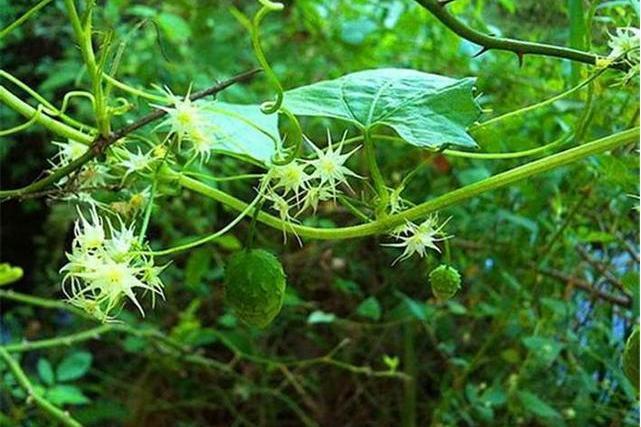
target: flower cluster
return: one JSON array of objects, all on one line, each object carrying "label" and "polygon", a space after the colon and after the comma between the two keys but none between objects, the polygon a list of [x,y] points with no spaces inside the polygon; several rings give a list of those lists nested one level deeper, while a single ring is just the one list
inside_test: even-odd
[{"label": "flower cluster", "polygon": [[393,263],[393,265],[416,254],[423,258],[427,254],[428,248],[440,252],[440,248],[435,243],[449,239],[451,237],[442,233],[442,231],[449,219],[439,225],[437,215],[432,215],[420,224],[409,222],[395,230],[391,235],[400,242],[394,243],[390,243],[384,244],[384,246],[405,248],[403,252]]},{"label": "flower cluster", "polygon": [[152,150],[143,153],[139,146],[136,152],[130,151],[123,147],[115,147],[114,152],[114,158],[117,159],[117,165],[124,169],[124,173],[122,176],[122,181],[124,182],[128,176],[134,173],[146,172],[151,169],[152,162],[156,159]]},{"label": "flower cluster", "polygon": [[109,219],[104,222],[93,205],[87,218],[80,212],[74,228],[75,238],[72,245],[71,253],[67,253],[68,262],[60,271],[64,274],[62,289],[69,303],[84,310],[102,321],[113,321],[127,299],[134,303],[144,317],[144,312],[138,300],[137,292],[150,293],[153,305],[156,295],[164,298],[162,281],[159,276],[164,267],[155,266],[152,258],[140,254],[141,245],[136,238],[133,225],[127,227],[118,217],[119,227],[114,227]]},{"label": "flower cluster", "polygon": [[[106,160],[102,161],[92,160],[86,163],[74,174],[60,179],[55,183],[59,188],[66,190],[63,200],[67,200],[84,203],[90,205],[102,205],[92,195],[95,191],[113,186],[121,186],[129,176],[135,173],[139,174],[151,171],[155,161],[164,158],[163,145],[158,145],[153,149],[143,152],[139,146],[134,150],[125,147],[126,141],[110,147],[106,153]],[[68,138],[66,142],[52,142],[58,147],[58,151],[50,163],[53,167],[51,174],[57,169],[66,166],[83,155],[88,150],[89,146]],[[128,190],[132,190],[133,186],[128,186]]]},{"label": "flower cluster", "polygon": [[631,27],[620,27],[615,30],[615,34],[611,34],[608,46],[612,49],[607,59],[612,60],[623,60],[630,68],[623,79],[623,83],[626,83],[639,73],[640,61],[640,38],[641,32],[639,28]]},{"label": "flower cluster", "polygon": [[201,162],[209,160],[212,151],[215,147],[215,139],[211,137],[212,132],[210,132],[212,125],[205,120],[204,114],[199,105],[191,101],[189,92],[184,98],[177,97],[167,88],[165,90],[173,106],[152,105],[154,107],[167,112],[167,118],[160,123],[158,127],[169,127],[170,133],[176,136],[180,142],[188,142],[189,146],[187,152],[192,155],[200,158]]},{"label": "flower cluster", "polygon": [[[74,191],[70,192],[63,198],[66,200],[73,200],[93,204],[96,202],[91,195],[91,189],[105,186],[110,178],[114,178],[110,175],[109,167],[102,163],[93,160],[85,163],[73,176]],[[58,168],[65,167],[85,154],[89,148],[89,146],[69,138],[66,142],[54,141],[52,143],[58,147],[58,151],[50,162],[53,168],[50,172],[52,173]],[[58,188],[63,188],[70,184],[70,176],[64,176],[55,183]]]},{"label": "flower cluster", "polygon": [[310,207],[315,213],[321,201],[335,200],[341,192],[339,186],[344,185],[349,188],[348,177],[361,178],[348,168],[345,164],[350,157],[360,146],[347,153],[343,153],[345,134],[337,146],[332,144],[331,136],[328,132],[328,146],[323,151],[306,138],[306,142],[312,147],[315,157],[311,159],[297,159],[285,165],[274,165],[264,177],[261,187],[261,192],[265,199],[271,203],[271,208],[277,212],[282,220],[288,223],[293,222],[298,215]]}]

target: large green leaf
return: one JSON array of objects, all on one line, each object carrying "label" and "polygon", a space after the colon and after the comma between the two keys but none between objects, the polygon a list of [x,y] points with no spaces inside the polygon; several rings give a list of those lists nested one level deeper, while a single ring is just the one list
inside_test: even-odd
[{"label": "large green leaf", "polygon": [[278,118],[276,114],[268,115],[262,113],[258,105],[243,105],[220,102],[202,101],[199,104],[207,121],[209,136],[215,141],[216,151],[248,157],[263,162],[268,162],[276,152],[276,145],[280,143],[278,128]]},{"label": "large green leaf", "polygon": [[400,137],[412,145],[434,149],[439,149],[449,145],[464,147],[476,147],[476,143],[466,132],[466,128],[476,120],[480,113],[480,108],[473,95],[475,79],[467,78],[459,80],[407,69],[378,69],[358,72],[346,75],[335,80],[323,81],[291,90],[285,93],[284,106],[296,115],[329,117],[348,121],[364,129],[369,130],[377,126],[384,126],[394,129]]}]

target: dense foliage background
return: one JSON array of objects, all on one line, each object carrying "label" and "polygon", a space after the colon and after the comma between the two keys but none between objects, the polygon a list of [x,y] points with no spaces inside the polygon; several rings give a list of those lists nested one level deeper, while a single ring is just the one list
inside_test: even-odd
[{"label": "dense foliage background", "polygon": [[[385,237],[340,241],[282,241],[282,233],[259,225],[255,243],[279,255],[289,281],[285,308],[267,330],[248,329],[224,308],[221,284],[226,258],[241,246],[249,220],[212,244],[174,256],[164,276],[167,300],[141,318],[132,311],[123,317],[138,332],[153,328],[182,346],[175,352],[162,340],[118,331],[75,344],[22,354],[20,364],[36,384],[49,391],[49,397],[87,425],[176,426],[233,425],[430,425],[434,426],[477,425],[623,426],[639,424],[637,393],[619,369],[624,342],[639,317],[638,305],[638,152],[633,148],[606,153],[460,204],[441,213],[452,217],[447,231],[454,236],[448,258],[462,273],[464,287],[454,299],[441,304],[431,296],[426,273],[441,261],[438,256],[390,265],[399,252],[381,245]],[[484,120],[552,96],[585,79],[588,67],[550,58],[526,56],[522,67],[514,54],[491,51],[473,59],[478,47],[454,35],[417,4],[409,0],[298,0],[288,2],[285,12],[265,19],[263,45],[286,89],[364,69],[398,66],[455,77],[476,76]],[[257,8],[253,1],[114,1],[100,2],[95,19],[96,31],[113,29],[117,40],[129,40],[118,76],[132,86],[166,85],[178,94],[256,66],[247,33],[228,10],[232,5],[250,14]],[[607,55],[608,34],[617,27],[638,24],[634,1],[460,0],[448,6],[472,26],[490,33],[585,48]],[[610,70],[595,84],[560,101],[474,135],[484,152],[515,151],[539,146],[568,129],[584,125],[584,142],[639,124],[638,83],[617,86],[621,74]],[[2,203],[2,261],[23,267],[26,276],[11,286],[15,291],[53,300],[61,299],[59,271],[72,236],[73,206],[53,200],[31,199]],[[0,42],[0,66],[32,86],[47,99],[56,100],[77,85],[88,85],[62,2],[58,0]],[[397,184],[422,158],[424,165],[410,183],[405,196],[417,203],[522,163],[523,159],[492,161],[453,158],[393,142],[378,145],[384,174]],[[161,208],[154,210],[149,235],[153,246],[164,247],[219,228],[235,216],[218,204],[183,190],[165,195]],[[94,322],[57,307],[49,309],[2,298],[1,343],[69,335],[96,326]],[[37,126],[25,133],[0,139],[2,188],[14,188],[32,180],[55,151],[50,135]],[[49,425],[24,398],[8,371],[1,371],[0,424]],[[218,97],[229,102],[256,103],[272,97],[266,81],[259,76],[249,84],[233,86]],[[29,8],[31,1],[0,0],[0,29]],[[341,223],[345,213],[328,203],[310,224]],[[250,169],[225,156],[208,163],[213,173]],[[328,125],[339,135],[337,123],[316,119],[306,123],[311,138],[322,138]],[[12,127],[23,120],[0,105],[1,128]],[[246,185],[220,183],[246,201],[252,196]],[[80,118],[92,117],[88,103],[74,100],[73,113]],[[151,108],[141,99],[135,110],[119,119],[137,117]],[[589,8],[596,5],[591,27],[584,26]],[[411,376],[382,375],[398,362],[395,372]]]}]

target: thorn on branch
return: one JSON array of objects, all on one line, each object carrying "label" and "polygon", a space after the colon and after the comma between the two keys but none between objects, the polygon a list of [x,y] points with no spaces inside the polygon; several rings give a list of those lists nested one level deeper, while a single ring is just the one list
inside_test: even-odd
[{"label": "thorn on branch", "polygon": [[456,0],[438,0],[439,5],[443,7],[447,6],[449,4]]},{"label": "thorn on branch", "polygon": [[488,47],[484,46],[476,53],[472,56],[472,58],[476,58],[480,56],[490,50]]},{"label": "thorn on branch", "polygon": [[524,53],[520,52],[516,52],[517,58],[518,58],[519,66],[520,67],[522,68],[524,63]]}]

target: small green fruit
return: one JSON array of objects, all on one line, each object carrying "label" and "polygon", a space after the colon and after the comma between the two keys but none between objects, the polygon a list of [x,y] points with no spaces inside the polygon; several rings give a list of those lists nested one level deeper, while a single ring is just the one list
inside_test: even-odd
[{"label": "small green fruit", "polygon": [[225,301],[232,309],[237,317],[249,325],[263,328],[270,324],[280,311],[283,301],[286,286],[285,275],[282,266],[277,258],[269,252],[259,249],[238,252],[231,257],[227,265],[224,284],[225,288]]},{"label": "small green fruit", "polygon": [[639,393],[639,382],[640,378],[639,363],[640,331],[638,327],[636,327],[631,334],[626,343],[622,359],[622,365],[624,373]]},{"label": "small green fruit", "polygon": [[447,300],[453,297],[461,286],[461,278],[459,272],[454,268],[445,264],[441,264],[430,272],[429,279],[434,296],[440,300]]}]

